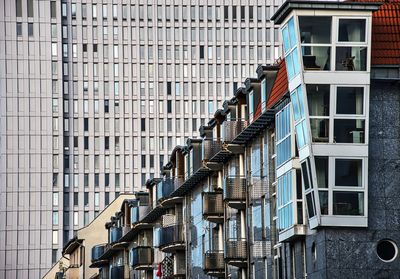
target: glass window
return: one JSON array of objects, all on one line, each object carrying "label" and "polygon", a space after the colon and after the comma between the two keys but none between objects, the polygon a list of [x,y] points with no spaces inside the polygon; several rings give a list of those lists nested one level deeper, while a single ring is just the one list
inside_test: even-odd
[{"label": "glass window", "polygon": [[356,187],[362,187],[362,159],[335,159],[335,186]]},{"label": "glass window", "polygon": [[334,119],[334,142],[339,143],[365,143],[365,120],[361,119]]},{"label": "glass window", "polygon": [[358,192],[345,192],[333,191],[333,215],[356,215],[360,216],[364,215],[364,193]]},{"label": "glass window", "polygon": [[311,16],[299,16],[299,23],[301,42],[303,44],[331,44],[331,25],[332,19],[331,17]]},{"label": "glass window", "polygon": [[364,99],[363,88],[361,87],[337,87],[336,114],[363,114]]},{"label": "glass window", "polygon": [[366,20],[364,19],[339,19],[339,27],[338,38],[339,42],[365,42],[366,34]]},{"label": "glass window", "polygon": [[277,185],[277,196],[278,218],[278,229],[281,230],[291,227],[294,223],[294,212],[292,192],[292,174],[290,170],[283,175],[278,178]]},{"label": "glass window", "polygon": [[290,136],[291,132],[290,127],[291,123],[290,110],[290,105],[288,105],[276,115],[276,132],[277,162],[277,167],[281,165],[285,162],[291,158],[291,138]]},{"label": "glass window", "polygon": [[336,47],[336,70],[341,71],[366,71],[367,61],[367,47],[353,47],[348,46],[344,47]]},{"label": "glass window", "polygon": [[316,155],[315,159],[315,163],[317,180],[317,184],[318,188],[328,188],[328,175],[329,171],[328,164],[328,157],[321,157],[323,156],[317,157]]}]

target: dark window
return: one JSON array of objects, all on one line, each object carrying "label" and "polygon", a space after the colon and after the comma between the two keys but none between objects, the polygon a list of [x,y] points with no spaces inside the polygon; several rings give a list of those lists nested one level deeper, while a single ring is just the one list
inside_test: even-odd
[{"label": "dark window", "polygon": [[335,186],[344,186],[353,187],[362,186],[362,160],[358,159],[335,159]]},{"label": "dark window", "polygon": [[106,204],[104,205],[108,205],[110,200],[109,196],[109,192],[105,192],[105,199],[104,197],[105,201],[104,203]]},{"label": "dark window", "polygon": [[146,131],[146,125],[145,121],[146,119],[145,118],[141,118],[141,131]]},{"label": "dark window", "polygon": [[241,20],[244,21],[245,19],[245,6],[241,6]]},{"label": "dark window", "polygon": [[52,262],[53,264],[56,263],[57,259],[57,249],[53,249],[52,252]]},{"label": "dark window", "polygon": [[85,150],[89,149],[89,138],[90,137],[86,136],[84,138],[84,148]]},{"label": "dark window", "polygon": [[197,131],[197,119],[192,119],[192,131]]},{"label": "dark window", "polygon": [[224,18],[226,22],[229,18],[229,6],[224,6]]},{"label": "dark window", "polygon": [[16,30],[17,36],[22,36],[22,23],[18,23],[20,22],[16,23]]},{"label": "dark window", "polygon": [[27,3],[27,5],[28,17],[32,17],[34,16],[33,13],[33,8],[34,10],[33,4],[33,0],[28,0]]},{"label": "dark window", "polygon": [[160,155],[159,158],[160,162],[159,160],[160,164],[160,169],[163,167],[164,163],[164,155]]},{"label": "dark window", "polygon": [[16,0],[16,17],[22,17],[22,0]]},{"label": "dark window", "polygon": [[78,141],[79,143],[78,139],[78,136],[74,136],[74,148],[78,148],[79,146]]},{"label": "dark window", "polygon": [[84,206],[88,206],[89,204],[89,193],[88,192],[84,192]]},{"label": "dark window", "polygon": [[154,168],[154,155],[150,155],[150,168]]},{"label": "dark window", "polygon": [[336,104],[337,110],[337,114],[363,114],[363,103],[364,105],[363,96],[363,87],[337,87],[337,100]]},{"label": "dark window", "polygon": [[172,113],[172,102],[173,101],[169,100],[167,102],[167,113]]},{"label": "dark window", "polygon": [[120,187],[120,175],[121,174],[117,173],[115,175],[115,187]]},{"label": "dark window", "polygon": [[95,174],[94,177],[94,183],[95,181],[94,185],[95,187],[99,187],[99,174]]},{"label": "dark window", "polygon": [[236,6],[232,6],[232,16],[233,20],[236,20],[237,18],[237,7]]},{"label": "dark window", "polygon": [[64,146],[64,150],[69,150],[69,137],[67,136],[65,136],[63,142]]},{"label": "dark window", "polygon": [[69,155],[64,155],[64,167],[65,169],[69,169]]},{"label": "dark window", "polygon": [[79,197],[77,192],[74,192],[74,196],[73,201],[74,206],[78,206],[79,201]]},{"label": "dark window", "polygon": [[89,187],[89,174],[84,174],[84,187]]},{"label": "dark window", "polygon": [[33,23],[28,23],[28,35],[29,37],[33,37],[34,35],[34,28]]},{"label": "dark window", "polygon": [[333,191],[333,215],[356,215],[360,216],[364,215],[364,193],[347,191],[345,192]]},{"label": "dark window", "polygon": [[[50,4],[51,18],[56,18],[56,3],[55,1],[51,1]],[[17,0],[17,2],[20,1],[22,0]]]},{"label": "dark window", "polygon": [[64,197],[63,196],[63,201],[64,205],[63,203],[64,209],[66,208],[69,208],[70,204],[70,197],[69,193],[64,193],[63,195]]},{"label": "dark window", "polygon": [[[69,213],[68,211],[64,211],[63,214],[63,223],[64,227],[68,227],[69,225]],[[67,230],[66,237],[67,235],[68,239],[67,241],[69,241],[68,232]],[[65,206],[65,200],[64,202],[64,208]],[[64,231],[64,235],[65,237],[65,233]]]},{"label": "dark window", "polygon": [[249,6],[249,20],[253,20],[253,15],[254,17],[253,10],[254,12],[253,6]]},{"label": "dark window", "polygon": [[110,178],[109,180],[109,175],[107,172],[105,175],[105,187],[109,187],[109,182]]},{"label": "dark window", "polygon": [[172,93],[172,83],[171,82],[167,82],[167,95],[171,95]]},{"label": "dark window", "polygon": [[109,113],[109,100],[105,100],[104,103],[104,111],[105,113]]},{"label": "dark window", "polygon": [[204,59],[204,46],[200,46],[200,59]]},{"label": "dark window", "polygon": [[53,187],[57,187],[58,185],[58,173],[53,173]]},{"label": "dark window", "polygon": [[146,155],[142,155],[141,158],[141,166],[142,168],[146,168]]},{"label": "dark window", "polygon": [[88,118],[84,118],[84,131],[88,131],[89,129],[89,119]]},{"label": "dark window", "polygon": [[109,136],[106,136],[105,139],[105,150],[109,150]]}]

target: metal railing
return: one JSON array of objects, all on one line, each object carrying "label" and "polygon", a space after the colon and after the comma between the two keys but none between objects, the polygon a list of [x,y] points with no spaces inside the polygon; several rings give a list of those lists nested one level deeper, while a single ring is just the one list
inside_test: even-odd
[{"label": "metal railing", "polygon": [[118,241],[122,236],[122,227],[111,227],[109,230],[109,243],[113,243]]},{"label": "metal railing", "polygon": [[170,178],[166,178],[162,180],[157,184],[157,201],[159,202],[164,199],[169,197],[172,192],[173,192],[175,188],[173,179]]},{"label": "metal railing", "polygon": [[247,180],[246,177],[242,176],[229,176],[225,178],[223,186],[223,190],[224,200],[233,201],[245,201],[246,199],[246,184]]},{"label": "metal railing", "polygon": [[202,143],[202,159],[205,160],[209,160],[213,158],[222,148],[222,141],[219,139],[204,139]]},{"label": "metal railing", "polygon": [[265,196],[267,198],[271,197],[269,195],[268,178],[266,177],[259,177],[261,176],[255,177],[253,175],[252,180],[252,182],[250,194],[251,199],[259,199],[263,196]]},{"label": "metal railing", "polygon": [[134,206],[136,207],[131,207],[131,223],[133,224],[137,223],[143,219],[150,211],[150,206]]},{"label": "metal railing", "polygon": [[159,233],[159,245],[160,247],[169,245],[177,243],[184,242],[184,237],[183,226],[178,224],[170,226],[160,228]]},{"label": "metal railing", "polygon": [[244,119],[238,119],[234,120],[228,120],[223,122],[221,132],[222,130],[222,137],[224,142],[230,142],[234,140],[248,125],[248,121]]},{"label": "metal railing", "polygon": [[92,262],[96,261],[104,254],[105,250],[105,248],[106,244],[98,244],[100,245],[93,246],[92,249],[91,260]]},{"label": "metal railing", "polygon": [[140,265],[152,265],[154,256],[153,255],[153,249],[150,247],[136,247],[131,250],[131,261],[130,265],[134,268]]},{"label": "metal railing", "polygon": [[218,270],[223,271],[224,269],[224,252],[219,250],[212,250],[206,252],[204,258],[204,270],[205,272],[210,271],[216,271]]},{"label": "metal railing", "polygon": [[204,192],[203,195],[203,215],[207,215],[205,216],[211,215],[215,216],[216,215],[223,215],[224,211],[223,204],[223,196],[222,191],[220,192]]},{"label": "metal railing", "polygon": [[237,260],[246,260],[247,258],[247,242],[245,238],[241,239],[228,239],[225,243],[225,253],[224,255],[226,259]]}]

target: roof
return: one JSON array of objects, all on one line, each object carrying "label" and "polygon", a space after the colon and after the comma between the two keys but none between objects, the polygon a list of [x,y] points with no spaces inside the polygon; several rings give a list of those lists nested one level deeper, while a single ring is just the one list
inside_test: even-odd
[{"label": "roof", "polygon": [[288,92],[288,80],[287,76],[285,60],[282,59],[279,63],[279,69],[276,76],[270,95],[267,102],[267,107],[268,109],[272,108],[275,104],[281,100],[284,95]]},{"label": "roof", "polygon": [[378,1],[349,1],[345,2],[321,0],[286,0],[271,18],[275,24],[281,24],[290,13],[293,9],[319,10],[337,10],[366,11],[371,10],[369,11],[377,10],[379,6],[379,3],[373,3]]},{"label": "roof", "polygon": [[372,34],[371,65],[400,65],[400,0],[352,0],[358,2],[375,2],[382,3],[378,11],[373,12],[372,17]]}]

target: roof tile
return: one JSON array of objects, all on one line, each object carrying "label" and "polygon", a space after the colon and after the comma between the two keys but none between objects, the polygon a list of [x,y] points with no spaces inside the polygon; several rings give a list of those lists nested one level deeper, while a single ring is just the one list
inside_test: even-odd
[{"label": "roof tile", "polygon": [[288,82],[286,68],[285,60],[281,60],[279,63],[279,69],[276,76],[269,98],[267,102],[267,108],[269,109],[273,107],[288,91]]}]

